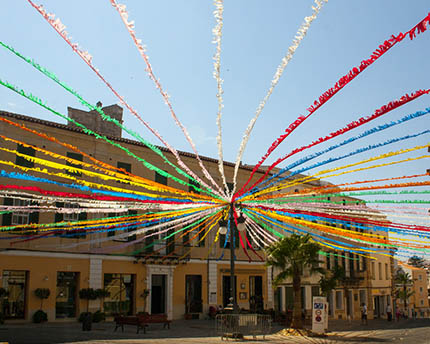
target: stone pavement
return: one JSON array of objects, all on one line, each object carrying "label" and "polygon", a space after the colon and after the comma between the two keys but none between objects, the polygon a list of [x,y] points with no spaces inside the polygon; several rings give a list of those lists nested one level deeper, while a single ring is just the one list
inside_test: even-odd
[{"label": "stone pavement", "polygon": [[[80,324],[76,322],[36,324],[10,324],[0,325],[0,343],[5,342],[12,344],[48,344],[67,343],[94,344],[109,343],[132,344],[171,344],[175,343],[186,344],[206,343],[210,344],[219,343],[224,343],[215,330],[215,320],[179,320],[172,322],[171,329],[164,329],[161,324],[150,324],[146,333],[136,334],[136,328],[132,326],[125,326],[124,332],[119,331],[113,332],[115,325],[111,322],[94,324],[91,332],[83,332]],[[330,331],[327,337],[286,337],[277,333],[284,327],[275,324],[272,329],[272,333],[264,338],[258,336],[256,340],[251,337],[245,337],[244,343],[250,344],[257,343],[310,343],[315,344],[338,343],[397,343],[430,344],[430,319],[419,319],[417,320],[403,320],[399,322],[388,322],[384,320],[369,320],[369,325],[362,325],[358,322],[334,321],[329,324]]]}]

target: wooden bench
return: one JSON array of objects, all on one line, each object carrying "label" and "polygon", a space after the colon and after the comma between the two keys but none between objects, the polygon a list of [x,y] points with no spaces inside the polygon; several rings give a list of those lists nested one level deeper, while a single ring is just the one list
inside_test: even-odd
[{"label": "wooden bench", "polygon": [[155,314],[151,315],[147,314],[140,314],[135,316],[115,316],[114,320],[116,324],[115,331],[120,327],[124,332],[124,325],[132,325],[137,326],[137,333],[139,333],[139,329],[144,329],[144,333],[146,333],[146,327],[151,323],[163,323],[163,328],[167,328],[170,329],[171,320],[168,320],[166,314]]}]

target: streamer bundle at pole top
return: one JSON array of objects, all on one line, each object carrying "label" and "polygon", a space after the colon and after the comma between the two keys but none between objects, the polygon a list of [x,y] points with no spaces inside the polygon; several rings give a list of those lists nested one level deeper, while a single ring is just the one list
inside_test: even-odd
[{"label": "streamer bundle at pole top", "polygon": [[[12,109],[0,110],[0,249],[16,258],[18,268],[4,267],[3,271],[25,271],[26,257],[37,257],[40,270],[46,257],[60,257],[68,262],[55,266],[59,288],[68,278],[77,284],[72,259],[90,259],[94,271],[103,266],[104,276],[87,277],[88,286],[113,289],[105,304],[111,314],[121,311],[117,307],[178,316],[172,289],[162,297],[160,305],[135,298],[136,290],[163,288],[175,278],[173,273],[184,269],[186,313],[202,313],[204,306],[226,304],[230,290],[237,290],[241,306],[255,302],[257,293],[266,293],[267,305],[274,303],[273,295],[262,286],[272,278],[265,266],[265,248],[288,235],[308,235],[318,244],[327,268],[342,261],[349,272],[359,271],[367,282],[372,277],[364,273],[377,262],[380,268],[415,257],[430,256],[430,171],[421,167],[429,163],[429,83],[413,82],[413,73],[405,65],[406,56],[428,55],[430,14],[421,13],[419,18],[397,27],[379,24],[379,36],[362,33],[365,50],[354,49],[339,68],[327,67],[342,56],[334,52],[329,62],[315,59],[322,45],[310,53],[310,44],[325,35],[326,44],[340,37],[328,29],[326,16],[335,10],[326,0],[314,0],[287,48],[288,36],[266,39],[285,50],[272,78],[265,66],[249,61],[238,63],[228,50],[234,48],[228,35],[236,36],[229,21],[235,5],[214,0],[212,26],[204,38],[214,40],[206,66],[212,79],[209,98],[202,89],[207,76],[199,72],[201,60],[183,62],[182,47],[166,37],[176,27],[166,27],[138,12],[146,6],[129,3],[130,9],[114,0],[106,1],[100,8],[116,32],[106,39],[103,29],[83,31],[63,6],[46,8],[32,0],[27,0],[26,12],[36,24],[45,46],[26,46],[25,41],[7,33],[0,39],[1,58],[12,62],[13,68],[0,72],[1,95],[30,107],[29,113],[18,114]],[[269,48],[247,36],[233,54],[243,56],[242,43],[251,55]],[[117,39],[128,60],[115,59],[116,48],[109,57],[99,45]],[[240,79],[264,74],[269,87],[265,91]],[[227,279],[227,258],[238,264],[237,283]],[[254,114],[246,114],[256,91],[263,92]],[[395,84],[396,74],[410,73],[411,85]],[[200,271],[219,277],[203,289]],[[337,74],[325,76],[326,81],[309,80],[311,74],[326,75],[325,66]],[[114,105],[104,106],[93,93],[92,86]],[[187,27],[178,14],[177,35],[183,35]],[[169,96],[164,79],[182,96]],[[96,52],[86,51],[71,37],[77,37]],[[386,64],[398,67],[384,80]],[[114,298],[116,283],[128,291]],[[116,262],[133,262],[118,272]],[[156,22],[161,31],[156,34],[149,24]],[[133,266],[142,261],[145,267],[144,273]],[[32,116],[40,110],[47,120]],[[314,58],[303,67],[300,60]],[[263,21],[265,13],[253,13]],[[234,69],[245,64],[247,71]],[[236,156],[234,163],[224,158]],[[377,82],[380,92],[372,91]],[[138,80],[133,89],[127,85]],[[143,112],[147,101],[150,111]],[[58,15],[50,12],[59,7]],[[217,159],[205,155],[218,155]]]}]

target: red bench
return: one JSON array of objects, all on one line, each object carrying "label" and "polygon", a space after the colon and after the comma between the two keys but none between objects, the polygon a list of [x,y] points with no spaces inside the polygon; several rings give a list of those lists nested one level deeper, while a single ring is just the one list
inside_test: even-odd
[{"label": "red bench", "polygon": [[146,333],[146,327],[151,323],[163,323],[163,328],[167,328],[170,329],[171,320],[168,320],[166,314],[155,314],[151,315],[147,314],[140,314],[135,316],[115,316],[114,320],[116,324],[115,331],[120,327],[124,332],[124,325],[132,325],[137,326],[137,333],[139,333],[139,329],[144,329],[144,333]]}]

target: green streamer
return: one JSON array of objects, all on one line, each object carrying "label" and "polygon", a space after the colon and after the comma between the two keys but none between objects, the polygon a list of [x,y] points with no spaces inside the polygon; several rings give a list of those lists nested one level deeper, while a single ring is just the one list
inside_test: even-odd
[{"label": "green streamer", "polygon": [[[192,185],[179,179],[171,175],[167,172],[151,164],[142,158],[137,156],[126,148],[115,142],[109,139],[104,135],[99,134],[70,118],[54,110],[42,102],[42,100],[30,93],[28,95],[23,89],[19,90],[14,86],[7,82],[5,82],[0,79],[0,84],[6,87],[46,109],[56,115],[64,119],[73,123],[77,126],[81,128],[86,134],[94,135],[97,139],[101,139],[122,150],[128,155],[136,159],[142,163],[145,167],[151,170],[155,171],[161,175],[172,179],[180,184],[189,186]],[[213,197],[219,199],[219,196],[213,194],[209,192],[205,192],[210,194]]]},{"label": "green streamer", "polygon": [[220,212],[222,210],[218,210],[213,212],[202,218],[197,220],[194,222],[178,230],[165,237],[164,238],[153,242],[140,249],[124,254],[119,254],[128,256],[129,255],[133,256],[152,247],[157,244],[167,240],[168,239],[181,232],[202,222],[208,218]]},{"label": "green streamer", "polygon": [[[194,178],[169,161],[161,151],[159,148],[142,138],[139,134],[124,126],[116,119],[111,117],[103,112],[102,108],[93,105],[89,103],[73,89],[63,82],[59,80],[56,75],[40,65],[32,59],[24,56],[13,48],[0,41],[0,45],[7,49],[23,60],[28,63],[62,87],[70,93],[77,97],[80,102],[89,109],[97,111],[100,115],[102,119],[113,123],[122,129],[152,150],[163,159],[166,163],[174,168],[178,174],[182,175],[190,179],[199,184]],[[209,188],[205,187],[208,192],[201,189],[196,185],[187,183],[183,184],[190,186],[199,192],[204,192],[216,198],[220,199],[220,197],[213,194]]]}]

